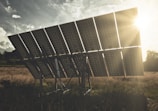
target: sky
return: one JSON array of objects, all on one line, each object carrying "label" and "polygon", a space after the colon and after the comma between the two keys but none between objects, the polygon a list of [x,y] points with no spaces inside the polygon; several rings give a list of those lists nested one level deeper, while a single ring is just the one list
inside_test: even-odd
[{"label": "sky", "polygon": [[158,0],[124,0],[69,0],[0,0],[0,53],[4,53],[4,51],[10,51],[14,50],[14,48],[10,42],[7,36],[32,30],[33,30],[46,27],[64,23],[90,17],[108,13],[115,11],[122,10],[134,7],[138,7],[139,19],[139,26],[141,34],[141,39],[143,54],[143,59],[145,59],[146,55],[146,51],[149,50],[158,51],[157,42],[158,44],[158,30],[158,21],[157,23],[158,17],[158,13],[157,8],[158,4]]}]

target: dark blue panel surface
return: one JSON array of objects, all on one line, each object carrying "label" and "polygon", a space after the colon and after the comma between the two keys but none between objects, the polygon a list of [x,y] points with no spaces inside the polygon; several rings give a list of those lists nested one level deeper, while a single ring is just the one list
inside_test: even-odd
[{"label": "dark blue panel surface", "polygon": [[81,42],[79,38],[79,36],[77,32],[77,30],[75,26],[74,22],[70,22],[72,23],[69,23],[61,25],[61,29],[62,29],[64,35],[70,49],[71,53],[76,52],[83,52],[83,48],[81,44]]},{"label": "dark blue panel surface", "polygon": [[115,22],[113,13],[105,15],[95,17],[95,20],[98,31],[99,36],[101,41],[102,47],[104,49],[117,48],[119,47],[119,43],[117,34]]},{"label": "dark blue panel surface", "polygon": [[43,29],[39,29],[41,30],[36,30],[32,32],[40,47],[43,53],[46,53],[47,56],[52,55],[54,55],[54,52],[52,47],[49,42],[47,37]]},{"label": "dark blue panel surface", "polygon": [[52,27],[46,28],[46,32],[47,32],[50,39],[53,44],[55,49],[58,55],[59,54],[63,54],[68,53],[68,51],[65,44],[59,29],[58,26],[56,26]]},{"label": "dark blue panel surface", "polygon": [[99,42],[97,36],[97,35],[93,21],[93,19],[91,18],[89,19],[81,20],[76,22],[81,36],[86,50],[88,51],[93,50],[100,50]]},{"label": "dark blue panel surface", "polygon": [[41,57],[42,56],[40,50],[37,45],[33,38],[33,37],[30,32],[26,32],[28,33],[24,33],[20,34],[21,37],[28,49],[29,49],[30,53],[32,56],[32,57],[36,58],[34,57]]}]

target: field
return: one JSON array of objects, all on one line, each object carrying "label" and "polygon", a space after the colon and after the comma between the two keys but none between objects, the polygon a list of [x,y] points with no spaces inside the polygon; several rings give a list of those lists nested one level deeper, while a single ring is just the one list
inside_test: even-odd
[{"label": "field", "polygon": [[[54,90],[53,80],[49,79],[50,80],[44,80],[43,94],[42,101],[39,98],[39,80],[34,80],[29,71],[24,66],[20,66],[12,67],[11,66],[3,67],[1,65],[0,70],[0,111],[21,111],[19,110],[28,111],[39,111],[41,107],[41,102],[43,104],[42,108],[46,111],[53,111],[51,110],[60,111],[75,111],[73,110],[80,111],[119,111],[158,111],[158,72],[144,72],[144,76],[134,77],[129,77],[125,78],[123,77],[119,77],[91,78],[92,86],[92,90],[89,95],[84,96],[79,94],[78,91],[79,87],[76,79],[72,79],[72,80],[68,86],[71,90],[66,95],[61,95],[60,93],[47,95],[47,92]],[[65,79],[62,81],[66,82],[69,80]]]}]

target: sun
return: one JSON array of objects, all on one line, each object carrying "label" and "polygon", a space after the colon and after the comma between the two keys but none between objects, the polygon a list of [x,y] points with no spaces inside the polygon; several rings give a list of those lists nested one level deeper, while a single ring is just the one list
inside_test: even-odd
[{"label": "sun", "polygon": [[136,27],[140,32],[140,36],[142,49],[143,60],[145,60],[146,56],[146,52],[149,47],[149,41],[148,43],[149,39],[148,41],[149,37],[147,36],[148,34],[148,32],[151,19],[149,15],[150,15],[147,11],[141,10],[138,9],[138,14],[134,20],[134,24]]},{"label": "sun", "polygon": [[138,11],[138,14],[136,18],[135,19],[134,23],[137,28],[141,31],[144,31],[147,27],[149,24],[149,20],[150,22],[149,16],[146,16],[148,15],[144,12],[142,12]]}]

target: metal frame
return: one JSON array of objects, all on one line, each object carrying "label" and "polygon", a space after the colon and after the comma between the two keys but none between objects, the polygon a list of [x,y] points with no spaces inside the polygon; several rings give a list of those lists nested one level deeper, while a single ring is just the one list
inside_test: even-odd
[{"label": "metal frame", "polygon": [[[88,21],[81,20],[83,21],[81,22],[86,22],[88,25],[94,27],[90,30],[96,31],[94,33],[96,34],[93,39],[91,43],[93,46],[87,46],[88,41],[86,41],[90,39],[85,39],[85,38],[88,34],[88,33],[83,31],[87,29],[81,29],[82,27],[84,28],[80,22],[81,21],[76,21],[72,22],[73,28],[75,28],[75,35],[77,31],[78,37],[78,39],[83,50],[78,52],[75,52],[71,51],[72,45],[71,48],[68,40],[67,42],[66,35],[64,35],[64,31],[67,31],[63,28],[62,30],[62,25],[57,25],[52,27],[40,29],[44,32],[44,36],[40,35],[38,36],[45,37],[44,41],[46,39],[49,45],[49,48],[51,48],[52,54],[48,53],[47,50],[48,48],[43,47],[40,43],[43,41],[39,42],[36,37],[39,34],[35,35],[33,31],[25,32],[30,34],[29,36],[32,41],[34,44],[32,45],[34,49],[35,49],[37,53],[34,52],[31,48],[32,47],[27,45],[30,43],[24,43],[26,42],[22,36],[22,34],[19,34],[11,36],[9,38],[13,43],[13,44],[19,52],[21,56],[21,59],[24,63],[28,61],[33,62],[35,66],[39,72],[41,77],[37,77],[39,78],[37,79],[46,78],[47,75],[51,75],[50,78],[55,78],[55,86],[56,84],[55,90],[61,89],[62,90],[66,89],[66,87],[64,83],[63,83],[61,79],[62,77],[66,78],[70,78],[69,83],[73,77],[78,77],[79,79],[79,85],[83,88],[81,89],[86,89],[86,81],[87,79],[88,87],[88,92],[91,88],[91,86],[90,77],[98,76],[100,74],[95,74],[92,65],[94,65],[95,64],[91,64],[92,59],[87,55],[92,54],[92,55],[97,53],[101,55],[101,61],[103,62],[104,68],[103,70],[108,74],[104,76],[111,76],[109,70],[107,66],[108,64],[105,58],[104,52],[105,53],[108,51],[120,51],[123,69],[124,71],[124,77],[128,76],[126,69],[125,70],[124,56],[122,52],[123,50],[128,49],[137,48],[141,48],[140,44],[134,45],[130,45],[127,47],[122,47],[120,41],[120,37],[118,27],[118,21],[116,15],[117,12],[113,12],[114,26],[116,31],[117,39],[119,46],[115,48],[107,48],[103,49],[103,44],[101,40],[101,36],[97,24],[100,22],[96,22],[96,17],[88,18],[90,19],[84,19]],[[70,60],[76,75],[69,77],[69,75],[66,70],[67,70],[64,66],[64,65],[60,59],[65,56],[71,57],[70,58]],[[83,60],[84,61],[79,61],[84,63],[83,66],[78,66],[74,58],[77,55],[85,55]],[[38,61],[42,61],[46,68],[43,70],[47,70],[50,74],[44,74],[41,67],[38,63]],[[23,48],[19,49],[17,43],[16,45],[16,40],[18,40],[18,41],[22,47]],[[89,71],[88,73],[86,72],[84,68],[80,68],[83,67],[88,67]],[[55,43],[51,40],[55,40],[57,42],[61,42],[59,43]],[[95,39],[97,44],[94,43]],[[59,35],[53,35],[55,33]],[[23,55],[22,52],[26,52]],[[87,28],[91,28],[92,27],[87,27]],[[134,9],[130,9],[128,10],[132,10]],[[52,32],[53,30],[54,32],[53,34]],[[14,37],[16,37],[15,41]],[[143,70],[142,68],[139,70]],[[83,35],[81,34],[84,33]],[[28,39],[30,38],[25,38]]]}]

